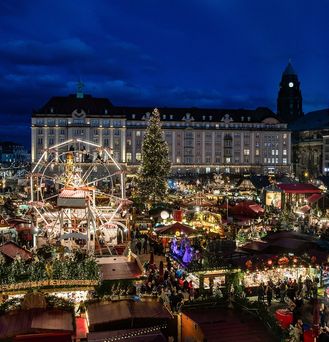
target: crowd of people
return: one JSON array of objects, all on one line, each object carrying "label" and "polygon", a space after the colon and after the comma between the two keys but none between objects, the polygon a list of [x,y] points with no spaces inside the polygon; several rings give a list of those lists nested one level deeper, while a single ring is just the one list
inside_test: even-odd
[{"label": "crowd of people", "polygon": [[158,297],[159,301],[173,312],[178,312],[185,301],[193,300],[196,295],[198,296],[198,292],[195,288],[192,281],[187,279],[188,274],[182,269],[172,264],[171,260],[167,256],[166,261],[166,266],[161,260],[159,267],[148,262],[144,265],[147,276],[137,291],[137,294],[142,295],[150,295]]}]

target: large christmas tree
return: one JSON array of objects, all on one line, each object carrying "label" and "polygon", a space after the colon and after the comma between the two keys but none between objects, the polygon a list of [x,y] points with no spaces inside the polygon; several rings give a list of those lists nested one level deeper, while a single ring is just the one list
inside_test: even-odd
[{"label": "large christmas tree", "polygon": [[167,187],[167,178],[169,175],[171,165],[169,160],[168,153],[169,151],[167,143],[164,138],[164,134],[161,127],[159,110],[155,108],[149,120],[149,124],[145,134],[142,146],[142,158],[140,167],[138,173],[138,192],[141,200],[145,203],[149,205],[163,201],[166,195]]}]

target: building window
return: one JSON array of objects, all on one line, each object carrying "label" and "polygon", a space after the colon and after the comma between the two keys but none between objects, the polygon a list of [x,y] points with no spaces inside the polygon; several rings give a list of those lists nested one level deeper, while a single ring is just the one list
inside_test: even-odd
[{"label": "building window", "polygon": [[287,150],[285,149],[283,149],[283,155],[287,155]]},{"label": "building window", "polygon": [[104,119],[102,123],[104,127],[109,127],[110,125],[110,120],[106,119]]},{"label": "building window", "polygon": [[256,149],[255,151],[255,155],[258,156],[260,153],[259,149]]},{"label": "building window", "polygon": [[49,138],[48,145],[49,146],[55,145],[54,144],[54,138]]},{"label": "building window", "polygon": [[127,162],[131,162],[132,158],[132,154],[129,152],[130,153],[126,153],[126,160]]},{"label": "building window", "polygon": [[43,129],[41,128],[38,129],[38,134],[43,134]]},{"label": "building window", "polygon": [[141,136],[141,131],[136,131],[136,136]]},{"label": "building window", "polygon": [[287,158],[283,158],[282,160],[283,164],[287,164]]},{"label": "building window", "polygon": [[121,127],[122,125],[121,121],[119,120],[114,120],[113,122],[113,126],[116,127]]},{"label": "building window", "polygon": [[65,134],[65,130],[63,129],[60,130],[60,135],[64,135]]},{"label": "building window", "polygon": [[131,139],[128,139],[126,140],[127,146],[131,146],[132,142],[131,143]]},{"label": "building window", "polygon": [[104,138],[103,143],[104,146],[107,147],[109,146],[109,139],[108,138]]},{"label": "building window", "polygon": [[136,161],[140,161],[141,159],[141,153],[137,152],[139,153],[136,153]]},{"label": "building window", "polygon": [[96,119],[92,119],[91,122],[91,126],[95,127],[98,126],[99,126],[99,120]]},{"label": "building window", "polygon": [[226,163],[231,163],[231,159],[232,158],[229,157],[225,158]]},{"label": "building window", "polygon": [[37,143],[38,145],[42,145],[43,143],[43,139],[41,136],[39,139],[38,137]]},{"label": "building window", "polygon": [[75,124],[80,125],[84,124],[84,119],[74,119],[73,122]]},{"label": "building window", "polygon": [[248,149],[244,149],[244,154],[245,156],[249,156],[250,154],[250,150]]}]

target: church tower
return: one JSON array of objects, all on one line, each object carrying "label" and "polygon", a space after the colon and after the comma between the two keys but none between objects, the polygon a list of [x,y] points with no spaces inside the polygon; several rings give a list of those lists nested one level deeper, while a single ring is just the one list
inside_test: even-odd
[{"label": "church tower", "polygon": [[303,116],[302,107],[302,97],[300,87],[300,83],[298,77],[291,64],[291,62],[289,62],[282,75],[282,78],[280,83],[280,87],[277,100],[277,113],[279,118],[283,121],[289,123],[294,121],[299,118]]}]

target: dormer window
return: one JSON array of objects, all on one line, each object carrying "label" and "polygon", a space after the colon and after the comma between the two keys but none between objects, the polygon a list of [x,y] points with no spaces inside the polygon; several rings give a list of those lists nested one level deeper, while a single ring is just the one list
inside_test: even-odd
[{"label": "dormer window", "polygon": [[203,122],[205,119],[205,115],[202,116]]},{"label": "dormer window", "polygon": [[170,115],[170,120],[174,119],[173,118],[173,115]]},{"label": "dormer window", "polygon": [[52,106],[50,109],[51,114],[52,113],[54,113],[54,108]]},{"label": "dormer window", "polygon": [[209,120],[211,121],[213,117],[211,116],[209,116]]},{"label": "dormer window", "polygon": [[241,119],[241,121],[244,121],[244,116],[242,116]]},{"label": "dormer window", "polygon": [[250,123],[251,118],[249,115],[247,118],[247,119]]},{"label": "dormer window", "polygon": [[135,119],[135,114],[132,114],[132,119]]},{"label": "dormer window", "polygon": [[104,111],[105,115],[109,114],[108,113],[108,110],[106,108]]},{"label": "dormer window", "polygon": [[163,120],[166,120],[166,115],[163,115]]}]

